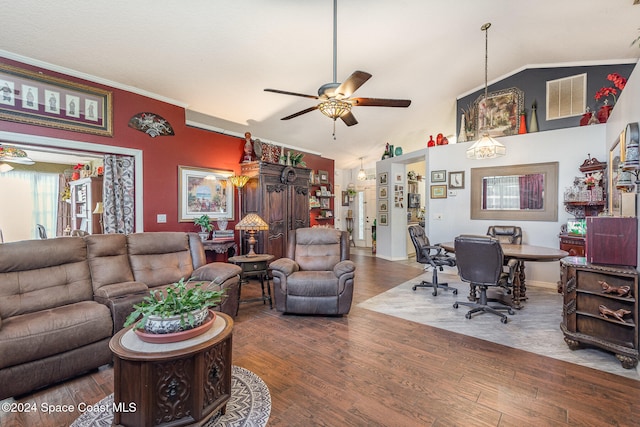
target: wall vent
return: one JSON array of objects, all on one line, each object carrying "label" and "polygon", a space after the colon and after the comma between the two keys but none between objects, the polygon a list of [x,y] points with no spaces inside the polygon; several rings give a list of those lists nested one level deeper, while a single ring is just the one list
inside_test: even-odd
[{"label": "wall vent", "polygon": [[586,88],[587,76],[586,73],[555,80],[547,81],[546,86],[546,120],[551,120],[577,116],[584,114],[586,107]]}]

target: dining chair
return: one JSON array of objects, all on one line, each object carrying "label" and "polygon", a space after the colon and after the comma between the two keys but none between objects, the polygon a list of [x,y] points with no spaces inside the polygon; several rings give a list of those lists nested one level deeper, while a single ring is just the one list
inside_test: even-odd
[{"label": "dining chair", "polygon": [[461,280],[480,290],[479,300],[473,302],[457,301],[452,306],[457,309],[460,304],[472,308],[465,315],[466,319],[471,319],[473,313],[490,313],[500,316],[502,323],[507,323],[509,318],[500,311],[506,310],[511,315],[515,314],[509,306],[500,303],[492,305],[488,304],[499,300],[487,297],[487,291],[489,287],[505,286],[505,282],[514,280],[508,273],[503,270],[504,257],[500,242],[496,239],[489,236],[480,236],[462,235],[455,238],[455,249],[458,271]]},{"label": "dining chair", "polygon": [[444,252],[443,247],[431,245],[423,227],[419,225],[413,225],[408,227],[409,234],[416,251],[416,261],[427,266],[431,266],[432,270],[432,282],[424,280],[412,287],[414,291],[419,287],[429,287],[433,288],[432,294],[436,297],[438,287],[447,290],[452,290],[453,294],[457,294],[457,289],[448,286],[448,283],[440,283],[438,280],[438,270],[443,271],[444,266],[456,267],[456,258]]}]

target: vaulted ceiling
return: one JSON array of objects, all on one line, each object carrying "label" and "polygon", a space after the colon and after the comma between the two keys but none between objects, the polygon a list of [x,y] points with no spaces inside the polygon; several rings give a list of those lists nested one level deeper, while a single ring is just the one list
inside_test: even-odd
[{"label": "vaulted ceiling", "polygon": [[265,87],[315,95],[320,86],[333,80],[333,0],[156,0],[149,2],[122,0],[23,0],[2,2],[2,37],[0,54],[18,55],[143,90],[178,102],[210,126],[240,135],[248,131],[261,140],[296,146],[336,159],[337,168],[359,167],[361,156],[367,164],[380,158],[386,141],[407,151],[423,148],[430,134],[454,135],[456,126],[456,96],[484,86],[485,38],[480,26],[489,21],[489,81],[531,64],[605,63],[640,58],[640,48],[630,43],[640,35],[640,8],[631,0],[539,0],[532,2],[505,0],[459,0],[455,1],[415,0],[338,0],[337,81],[341,82],[357,69],[374,75],[355,94],[364,97],[412,99],[410,108],[356,107],[352,111],[360,124],[349,127],[337,120],[335,141],[332,136],[332,121],[316,110],[285,122],[279,119],[316,104],[317,100],[264,92]]}]

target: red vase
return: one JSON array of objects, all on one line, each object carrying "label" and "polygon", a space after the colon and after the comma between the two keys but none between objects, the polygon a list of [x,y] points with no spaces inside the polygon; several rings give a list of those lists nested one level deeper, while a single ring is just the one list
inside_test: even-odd
[{"label": "red vase", "polygon": [[76,180],[80,179],[80,173],[76,171],[72,173],[71,180]]},{"label": "red vase", "polygon": [[581,125],[579,126],[586,126],[588,125],[592,115],[592,112],[588,111],[581,117],[579,124]]},{"label": "red vase", "polygon": [[597,113],[597,117],[599,122],[602,123],[606,123],[613,107],[609,105],[604,105],[602,106],[601,106]]},{"label": "red vase", "polygon": [[443,138],[443,134],[441,133],[439,133],[436,138],[436,145],[443,145],[442,142]]},{"label": "red vase", "polygon": [[519,127],[518,134],[525,134],[527,133],[526,124],[526,119],[525,114],[521,114],[520,117],[520,123]]},{"label": "red vase", "polygon": [[427,147],[433,147],[437,144],[436,143],[433,139],[432,135],[430,135],[430,140],[429,140],[427,145],[429,146]]}]

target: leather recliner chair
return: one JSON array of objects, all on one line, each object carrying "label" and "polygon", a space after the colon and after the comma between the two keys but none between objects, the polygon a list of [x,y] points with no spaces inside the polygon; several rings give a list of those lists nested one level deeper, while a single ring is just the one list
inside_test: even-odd
[{"label": "leather recliner chair", "polygon": [[286,313],[336,315],[348,314],[352,305],[355,264],[350,259],[348,233],[337,229],[321,228],[299,228],[289,235],[287,250],[287,258],[281,258],[269,264],[273,274],[275,304],[277,310]]}]

